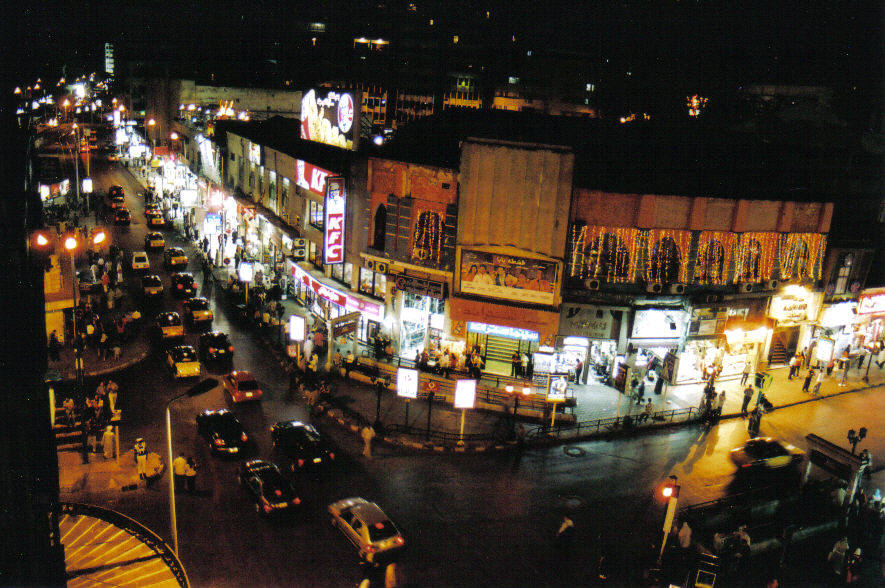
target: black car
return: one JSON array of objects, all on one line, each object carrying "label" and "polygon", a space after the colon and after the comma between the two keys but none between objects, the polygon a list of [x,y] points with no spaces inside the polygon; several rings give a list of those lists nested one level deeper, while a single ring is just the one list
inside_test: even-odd
[{"label": "black car", "polygon": [[118,185],[113,185],[108,189],[108,194],[109,198],[115,197],[124,198],[124,190],[122,186]]},{"label": "black car", "polygon": [[193,297],[184,302],[183,307],[183,311],[187,322],[193,326],[198,323],[205,324],[210,324],[214,318],[214,314],[206,298],[200,297]]},{"label": "black car", "polygon": [[224,408],[220,410],[205,410],[196,416],[197,431],[209,444],[210,450],[218,454],[241,455],[248,446],[249,437],[234,414]]},{"label": "black car", "polygon": [[142,277],[142,293],[145,300],[151,300],[162,299],[163,295],[163,285],[160,277],[154,274],[153,274]]},{"label": "black car", "polygon": [[191,297],[196,294],[197,288],[193,275],[187,272],[172,273],[171,280],[171,290],[174,296],[179,297]]},{"label": "black car", "polygon": [[131,223],[131,217],[130,213],[128,209],[123,208],[115,211],[113,219],[113,224],[120,226],[129,226]]},{"label": "black car", "polygon": [[299,421],[282,421],[275,423],[271,429],[271,434],[274,450],[288,457],[291,461],[291,470],[320,467],[330,464],[335,458],[335,454],[314,427]]},{"label": "black car", "polygon": [[213,331],[201,335],[199,341],[199,352],[204,361],[222,361],[228,363],[232,363],[233,359],[234,349],[227,334],[219,331]]},{"label": "black car", "polygon": [[270,462],[257,459],[247,461],[242,465],[238,473],[238,480],[242,487],[248,491],[255,502],[255,509],[257,513],[267,515],[290,512],[295,507],[301,505],[301,500],[291,483],[282,475],[278,467]]}]

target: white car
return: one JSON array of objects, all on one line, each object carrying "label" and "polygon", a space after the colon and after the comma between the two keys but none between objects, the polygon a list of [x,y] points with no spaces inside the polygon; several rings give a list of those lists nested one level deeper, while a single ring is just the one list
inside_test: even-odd
[{"label": "white car", "polygon": [[358,549],[359,556],[367,562],[373,564],[395,552],[403,549],[405,545],[404,538],[396,527],[376,504],[358,497],[344,499],[329,505],[328,509],[332,517],[332,525],[339,527],[348,540]]},{"label": "white car", "polygon": [[132,254],[132,258],[131,267],[133,271],[146,271],[150,269],[150,265],[148,256],[146,252],[142,251],[137,251]]}]

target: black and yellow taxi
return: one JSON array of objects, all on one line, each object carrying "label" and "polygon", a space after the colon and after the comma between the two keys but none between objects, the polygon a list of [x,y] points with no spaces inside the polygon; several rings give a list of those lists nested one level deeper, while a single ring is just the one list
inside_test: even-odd
[{"label": "black and yellow taxi", "polygon": [[149,232],[145,237],[144,243],[146,249],[163,249],[165,246],[165,241],[164,236],[160,233],[155,231],[153,232]]},{"label": "black and yellow taxi", "polygon": [[196,351],[190,345],[178,345],[170,348],[167,352],[167,363],[175,379],[195,377],[199,377],[201,372],[201,368]]},{"label": "black and yellow taxi", "polygon": [[131,215],[129,210],[125,208],[119,208],[114,211],[113,220],[114,225],[119,226],[129,226],[131,223]]},{"label": "black and yellow taxi", "polygon": [[183,305],[183,311],[187,322],[192,325],[212,323],[214,315],[206,298],[200,297],[192,297],[185,301]]},{"label": "black and yellow taxi", "polygon": [[229,337],[226,333],[219,331],[213,331],[201,335],[199,341],[199,350],[201,355],[206,362],[216,361],[225,363],[229,365],[233,363],[234,348]]},{"label": "black and yellow taxi", "polygon": [[163,283],[159,276],[153,274],[142,277],[142,294],[146,300],[153,300],[162,298],[164,290]]},{"label": "black and yellow taxi", "polygon": [[181,298],[182,297],[193,297],[197,291],[197,285],[192,274],[187,272],[178,272],[171,275],[171,289],[173,296]]},{"label": "black and yellow taxi", "polygon": [[173,247],[165,249],[164,254],[164,264],[167,269],[183,269],[187,267],[188,259],[183,250],[177,247]]},{"label": "black and yellow taxi", "polygon": [[184,330],[182,321],[178,312],[164,312],[157,315],[155,324],[156,334],[160,341],[164,342],[179,339],[184,336]]},{"label": "black and yellow taxi", "polygon": [[155,208],[150,208],[145,210],[145,216],[149,227],[161,227],[165,226],[166,222],[160,210]]},{"label": "black and yellow taxi", "polygon": [[406,545],[403,536],[378,505],[358,496],[338,501],[328,506],[332,519],[332,524],[338,527],[349,541],[357,548],[360,558],[371,564],[378,564],[380,559],[388,560],[390,555],[403,549]]}]

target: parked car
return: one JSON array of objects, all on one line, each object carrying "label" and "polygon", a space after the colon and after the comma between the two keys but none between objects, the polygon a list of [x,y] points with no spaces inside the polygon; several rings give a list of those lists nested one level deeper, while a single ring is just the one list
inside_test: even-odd
[{"label": "parked car", "polygon": [[164,264],[167,269],[186,268],[188,263],[188,259],[182,249],[177,247],[164,249]]},{"label": "parked car", "polygon": [[799,463],[803,460],[805,452],[795,446],[767,437],[758,437],[749,440],[743,446],[731,450],[729,456],[732,462],[743,470],[772,470],[785,468]]},{"label": "parked car", "polygon": [[255,509],[258,514],[269,515],[275,513],[288,513],[295,507],[301,506],[302,501],[292,484],[282,475],[278,467],[274,463],[256,459],[243,463],[238,474],[238,480],[240,484],[250,495],[255,502]]},{"label": "parked car", "polygon": [[198,432],[208,443],[212,451],[220,454],[239,455],[248,447],[249,437],[234,414],[224,408],[220,410],[205,410],[196,416],[196,423]]},{"label": "parked car", "polygon": [[218,361],[222,361],[232,365],[233,360],[234,348],[227,334],[220,331],[214,331],[202,334],[199,340],[199,349],[201,357],[207,362]]},{"label": "parked car", "polygon": [[184,302],[183,309],[187,322],[192,325],[210,323],[214,320],[214,315],[206,298],[200,297],[193,297]]},{"label": "parked car", "polygon": [[165,244],[165,240],[163,235],[158,232],[151,232],[146,235],[145,240],[145,245],[146,249],[160,249],[164,248]]},{"label": "parked car", "polygon": [[274,450],[287,457],[291,462],[290,470],[302,469],[327,466],[335,459],[335,454],[317,430],[310,425],[294,420],[292,421],[281,421],[274,424],[271,429],[271,437]]},{"label": "parked car", "polygon": [[262,397],[263,393],[258,383],[249,371],[237,370],[223,376],[222,381],[223,389],[227,391],[234,403],[252,400],[258,400]]},{"label": "parked car", "polygon": [[403,549],[405,545],[404,538],[396,527],[376,504],[359,497],[344,499],[329,505],[328,509],[332,517],[332,523],[340,529],[345,536],[358,550],[360,558],[369,563],[376,563]]},{"label": "parked car", "polygon": [[167,352],[167,363],[176,379],[192,377],[199,377],[201,372],[201,367],[195,350],[190,345],[181,345],[170,348]]}]

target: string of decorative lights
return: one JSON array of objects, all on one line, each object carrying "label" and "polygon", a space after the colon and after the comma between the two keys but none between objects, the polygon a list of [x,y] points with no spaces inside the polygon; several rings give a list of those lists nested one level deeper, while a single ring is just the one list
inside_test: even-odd
[{"label": "string of decorative lights", "polygon": [[[647,272],[647,280],[651,282],[668,281],[662,273],[661,269],[678,265],[678,281],[687,282],[687,264],[682,260],[687,259],[690,248],[692,232],[687,230],[661,229],[650,229],[649,234],[649,262]],[[654,266],[653,257],[658,260],[657,267],[657,275],[653,275]],[[666,247],[666,239],[671,239],[675,247]]]},{"label": "string of decorative lights", "polygon": [[741,234],[738,241],[736,270],[735,275],[735,282],[755,282],[770,279],[773,271],[774,262],[777,252],[779,234],[772,232],[750,232]]},{"label": "string of decorative lights", "polygon": [[789,233],[782,235],[779,259],[781,280],[802,280],[806,278],[819,279],[821,272],[819,261],[826,239],[825,235],[816,233]]},{"label": "string of decorative lights", "polygon": [[635,268],[635,251],[639,230],[634,228],[610,227],[595,225],[585,226],[574,224],[570,236],[571,256],[569,262],[569,276],[583,279],[591,277],[614,283],[632,282]]},{"label": "string of decorative lights", "polygon": [[722,285],[726,283],[728,271],[731,261],[734,243],[734,233],[721,231],[702,231],[699,236],[699,240],[695,268],[695,283],[704,283]]},{"label": "string of decorative lights", "polygon": [[440,258],[441,252],[442,223],[439,213],[432,211],[421,211],[417,216],[413,238],[412,258],[421,261],[433,261],[438,263]]}]

